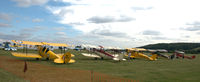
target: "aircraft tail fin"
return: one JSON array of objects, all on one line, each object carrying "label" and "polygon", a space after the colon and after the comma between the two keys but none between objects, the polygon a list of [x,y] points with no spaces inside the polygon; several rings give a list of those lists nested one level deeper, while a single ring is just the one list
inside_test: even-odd
[{"label": "aircraft tail fin", "polygon": [[196,57],[197,56],[192,56],[192,59],[195,59]]}]

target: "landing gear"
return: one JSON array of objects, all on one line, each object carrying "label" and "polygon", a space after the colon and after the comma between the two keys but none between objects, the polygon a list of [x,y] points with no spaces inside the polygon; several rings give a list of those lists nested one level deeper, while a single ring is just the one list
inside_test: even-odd
[{"label": "landing gear", "polygon": [[99,58],[95,57],[95,61],[96,60]]},{"label": "landing gear", "polygon": [[47,60],[49,60],[48,56],[46,59]]},{"label": "landing gear", "polygon": [[101,57],[101,61],[102,60],[105,58]]},{"label": "landing gear", "polygon": [[39,58],[36,58],[36,60],[39,60]]}]

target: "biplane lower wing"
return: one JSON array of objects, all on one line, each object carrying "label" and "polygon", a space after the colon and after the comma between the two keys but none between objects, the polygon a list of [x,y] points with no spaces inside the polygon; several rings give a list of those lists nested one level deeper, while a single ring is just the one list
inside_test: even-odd
[{"label": "biplane lower wing", "polygon": [[83,56],[96,58],[102,58],[100,56],[93,54],[82,53]]},{"label": "biplane lower wing", "polygon": [[21,57],[34,58],[42,58],[40,55],[32,53],[26,53],[28,54],[24,53],[20,53],[12,52],[12,55],[17,57]]}]

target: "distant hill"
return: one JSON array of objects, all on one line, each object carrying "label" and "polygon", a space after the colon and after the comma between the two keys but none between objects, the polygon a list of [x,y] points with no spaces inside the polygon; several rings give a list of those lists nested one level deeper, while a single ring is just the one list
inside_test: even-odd
[{"label": "distant hill", "polygon": [[165,49],[169,51],[169,52],[173,52],[175,50],[180,50],[190,53],[200,53],[200,43],[160,43],[156,44],[151,44],[139,47],[139,48],[152,49]]}]

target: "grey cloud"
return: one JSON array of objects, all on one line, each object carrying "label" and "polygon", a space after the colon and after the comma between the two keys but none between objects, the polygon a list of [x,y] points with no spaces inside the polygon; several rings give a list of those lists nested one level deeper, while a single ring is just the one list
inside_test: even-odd
[{"label": "grey cloud", "polygon": [[84,25],[84,23],[76,22],[73,22],[68,24],[72,25]]},{"label": "grey cloud", "polygon": [[143,30],[143,35],[159,35],[162,34],[158,31],[149,30],[145,30],[144,32]]},{"label": "grey cloud", "polygon": [[54,28],[53,29],[53,30],[60,31],[66,30],[66,28],[64,27],[56,27]]},{"label": "grey cloud", "polygon": [[193,23],[189,23],[185,24],[190,26],[185,28],[180,28],[180,29],[188,31],[199,31],[200,29],[200,22],[197,21]]},{"label": "grey cloud", "polygon": [[50,0],[11,0],[17,3],[17,6],[22,7],[27,7],[35,5],[41,5],[45,4]]},{"label": "grey cloud", "polygon": [[25,33],[15,34],[8,34],[0,33],[0,38],[2,39],[11,40],[15,39],[16,40],[24,40],[32,36],[33,35],[29,33]]},{"label": "grey cloud", "polygon": [[12,27],[12,25],[4,23],[0,23],[0,28]]},{"label": "grey cloud", "polygon": [[200,23],[200,22],[196,21],[193,23],[188,23],[185,25],[198,25],[199,27]]},{"label": "grey cloud", "polygon": [[54,34],[59,35],[66,35],[66,33],[64,32],[57,32]]},{"label": "grey cloud", "polygon": [[69,13],[73,13],[74,11],[70,9],[61,9],[60,13],[59,11],[59,16],[63,17],[65,14]]},{"label": "grey cloud", "polygon": [[31,22],[42,22],[43,20],[44,19],[36,18],[31,20],[33,21]]},{"label": "grey cloud", "polygon": [[136,19],[134,18],[133,18],[126,16],[120,16],[121,18],[116,21],[121,22],[128,22]]},{"label": "grey cloud", "polygon": [[196,33],[200,35],[200,32],[198,32]]},{"label": "grey cloud", "polygon": [[29,28],[27,28],[21,29],[21,32],[36,32],[40,30],[42,30],[46,27],[36,26],[35,27]]},{"label": "grey cloud", "polygon": [[100,17],[97,16],[93,17],[92,17],[86,20],[89,21],[93,23],[107,23],[114,22],[115,21],[114,17],[108,16],[104,17]]},{"label": "grey cloud", "polygon": [[181,28],[182,29],[188,31],[196,31],[200,30],[200,26],[197,26],[193,27]]},{"label": "grey cloud", "polygon": [[136,19],[131,17],[125,16],[120,16],[120,18],[118,19],[114,18],[116,17],[108,16],[103,17],[95,16],[93,17],[92,17],[86,20],[92,23],[98,23],[96,24],[101,23],[105,23],[118,22],[128,22]]},{"label": "grey cloud", "polygon": [[129,36],[125,33],[119,32],[111,32],[111,31],[106,29],[102,30],[96,30],[98,29],[91,31],[92,34],[96,34],[104,36],[108,36],[117,37],[127,37]]},{"label": "grey cloud", "polygon": [[135,10],[133,11],[142,10],[149,10],[154,8],[152,7],[145,7],[147,8],[143,7],[132,7],[131,9]]},{"label": "grey cloud", "polygon": [[152,39],[159,40],[166,40],[170,39],[166,37],[154,36],[156,37],[152,37]]},{"label": "grey cloud", "polygon": [[0,13],[0,19],[3,20],[10,21],[12,18],[12,16],[6,13]]},{"label": "grey cloud", "polygon": [[184,38],[189,38],[191,37],[187,35],[185,36],[181,36]]},{"label": "grey cloud", "polygon": [[68,38],[66,33],[64,32],[57,32],[53,35],[56,37],[62,39],[67,39]]}]

